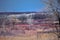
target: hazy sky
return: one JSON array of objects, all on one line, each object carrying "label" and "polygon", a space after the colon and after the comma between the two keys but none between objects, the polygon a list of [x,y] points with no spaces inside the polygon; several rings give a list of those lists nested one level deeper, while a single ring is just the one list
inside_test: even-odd
[{"label": "hazy sky", "polygon": [[39,11],[43,10],[45,6],[44,5],[41,1],[42,0],[0,0],[0,11],[11,12],[25,12],[30,11],[28,12],[33,11]]}]

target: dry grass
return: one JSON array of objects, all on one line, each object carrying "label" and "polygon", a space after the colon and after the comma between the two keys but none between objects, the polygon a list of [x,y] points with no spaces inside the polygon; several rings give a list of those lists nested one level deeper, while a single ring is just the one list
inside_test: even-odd
[{"label": "dry grass", "polygon": [[6,36],[4,37],[2,36],[1,35],[0,40],[58,40],[57,36],[55,35],[57,34],[51,33],[39,33],[41,34],[30,36]]},{"label": "dry grass", "polygon": [[42,33],[38,34],[38,40],[58,40],[57,35],[53,33]]},{"label": "dry grass", "polygon": [[21,36],[23,37],[19,36],[6,36],[4,37],[0,37],[0,40],[36,40],[37,37],[35,36]]}]

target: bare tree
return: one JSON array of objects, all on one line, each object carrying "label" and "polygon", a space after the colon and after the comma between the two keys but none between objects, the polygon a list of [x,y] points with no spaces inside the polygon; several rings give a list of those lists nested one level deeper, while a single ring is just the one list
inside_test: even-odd
[{"label": "bare tree", "polygon": [[[48,8],[49,12],[52,12],[56,18],[57,21],[58,19],[59,22],[55,22],[54,24],[57,31],[57,34],[58,38],[60,38],[60,32],[59,34],[60,28],[60,12],[59,13],[60,9],[60,5],[59,7],[60,1],[60,0],[43,0],[44,4],[48,5],[47,8],[48,6],[47,10]],[[59,26],[55,26],[58,25],[59,25]],[[58,40],[59,40],[59,39],[58,39]]]}]

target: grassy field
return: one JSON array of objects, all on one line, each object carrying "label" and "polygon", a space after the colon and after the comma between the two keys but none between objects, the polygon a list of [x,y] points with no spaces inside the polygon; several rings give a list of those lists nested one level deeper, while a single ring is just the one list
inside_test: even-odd
[{"label": "grassy field", "polygon": [[57,35],[53,33],[41,33],[31,36],[4,36],[6,37],[1,36],[0,39],[1,40],[58,40]]},{"label": "grassy field", "polygon": [[25,37],[17,36],[6,36],[4,37],[0,37],[0,40],[36,40],[38,38],[35,36],[23,36]]}]

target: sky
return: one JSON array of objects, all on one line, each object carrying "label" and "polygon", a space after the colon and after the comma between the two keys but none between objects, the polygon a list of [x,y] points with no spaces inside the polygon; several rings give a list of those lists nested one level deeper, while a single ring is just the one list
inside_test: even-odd
[{"label": "sky", "polygon": [[36,12],[40,11],[44,11],[42,10],[46,7],[45,6],[41,0],[0,0],[0,12],[30,12],[35,11],[33,12],[38,11]]}]

